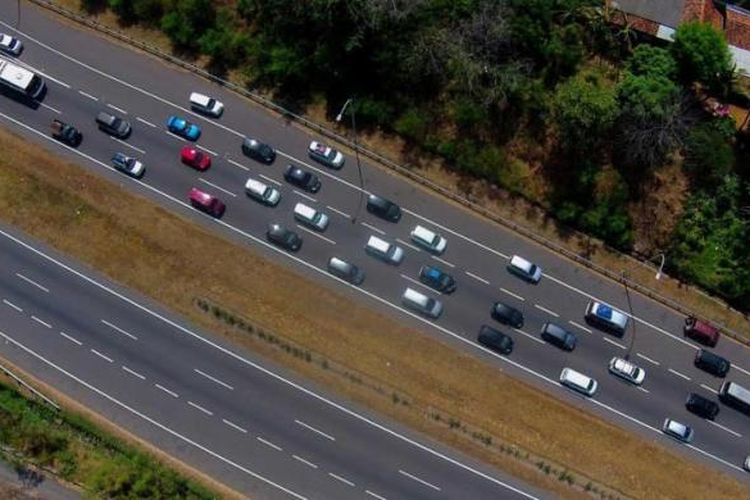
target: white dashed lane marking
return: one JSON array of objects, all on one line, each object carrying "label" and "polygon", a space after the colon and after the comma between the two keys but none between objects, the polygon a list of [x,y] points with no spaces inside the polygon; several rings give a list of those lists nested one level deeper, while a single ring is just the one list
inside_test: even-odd
[{"label": "white dashed lane marking", "polygon": [[49,293],[49,289],[43,286],[37,282],[25,276],[20,273],[15,273],[15,275],[19,278],[45,292],[45,293]]},{"label": "white dashed lane marking", "polygon": [[668,368],[668,371],[673,374],[686,380],[690,382],[691,378],[677,371],[670,368]]},{"label": "white dashed lane marking", "polygon": [[399,473],[406,477],[407,477],[422,484],[431,488],[437,491],[441,491],[441,488],[416,476],[402,470],[399,470]]}]

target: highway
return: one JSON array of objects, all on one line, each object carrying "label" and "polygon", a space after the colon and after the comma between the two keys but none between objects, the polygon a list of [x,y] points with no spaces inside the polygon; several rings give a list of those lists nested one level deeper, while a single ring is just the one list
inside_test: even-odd
[{"label": "highway", "polygon": [[0,226],[0,348],[2,355],[131,432],[253,498],[387,499],[484,498],[541,498],[548,496],[441,446],[428,443],[407,430],[309,388],[279,368],[241,354],[133,292],[126,290],[6,227]]},{"label": "highway", "polygon": [[[27,47],[20,60],[46,75],[49,89],[42,106],[35,110],[6,98],[0,102],[0,119],[4,125],[110,179],[165,206],[192,217],[272,258],[370,305],[492,361],[505,370],[573,403],[747,480],[739,466],[750,451],[750,418],[724,405],[714,423],[688,413],[683,402],[691,390],[714,399],[721,380],[693,367],[692,360],[698,345],[682,336],[683,317],[643,297],[631,293],[637,337],[617,338],[586,325],[582,316],[588,300],[595,297],[627,312],[628,306],[622,287],[443,200],[365,161],[365,191],[380,194],[402,205],[404,216],[398,224],[389,224],[364,212],[352,223],[359,199],[354,159],[350,157],[342,170],[336,172],[308,161],[305,147],[314,137],[225,90],[88,32],[77,30],[31,8],[25,8],[21,32],[13,31],[14,1],[2,0],[0,29],[18,36]],[[184,141],[165,131],[164,122],[170,114],[180,114],[201,125],[204,133],[197,144],[214,157],[212,168],[202,174],[180,164],[177,154]],[[408,285],[444,301],[445,312],[437,321],[429,321],[401,308],[400,295]],[[421,265],[436,264],[457,277],[458,289],[452,296],[440,295],[414,283]],[[492,354],[475,345],[476,333],[483,322],[512,334],[517,346],[508,358]],[[634,361],[648,372],[642,388],[630,386],[606,372],[610,357],[624,355],[632,341]],[[294,256],[269,246],[262,237],[268,222],[281,222],[298,231],[305,241],[300,252]],[[750,388],[750,357],[747,350],[724,337],[714,351],[734,362],[728,379]],[[364,254],[363,245],[372,233],[402,245],[407,255],[400,267],[389,266]],[[196,212],[186,204],[186,194],[193,185],[220,197],[227,205],[227,213],[218,223]],[[562,390],[555,380],[565,365],[598,379],[600,390],[592,400]],[[331,225],[322,235],[297,228],[290,211],[298,200],[313,205],[331,216]],[[95,129],[94,115],[105,108],[129,119],[135,130],[126,143],[120,142]],[[418,223],[433,229],[448,239],[447,251],[439,259],[411,246],[408,233]],[[326,261],[334,254],[362,266],[367,276],[361,288],[348,286],[324,272]],[[294,189],[281,176],[287,162],[317,171],[324,184],[315,196]],[[282,201],[275,209],[261,205],[242,194],[247,176],[264,179],[282,190]],[[539,264],[546,271],[539,285],[529,285],[508,274],[504,266],[510,254],[519,254]],[[543,342],[539,337],[540,326],[549,320],[566,327],[578,336],[578,347],[569,354]],[[220,120],[205,119],[186,108],[190,91],[202,91],[223,100],[227,109]],[[274,165],[266,166],[242,156],[240,145],[244,134],[259,138],[277,147],[279,155]],[[76,152],[49,139],[48,126],[53,117],[73,123],[84,132],[83,143]],[[146,165],[146,175],[140,183],[113,171],[107,162],[116,150],[139,157]],[[488,314],[491,304],[498,299],[522,310],[526,319],[522,330],[515,330],[495,324]],[[658,429],[666,416],[694,426],[696,439],[689,448],[659,435]]]}]

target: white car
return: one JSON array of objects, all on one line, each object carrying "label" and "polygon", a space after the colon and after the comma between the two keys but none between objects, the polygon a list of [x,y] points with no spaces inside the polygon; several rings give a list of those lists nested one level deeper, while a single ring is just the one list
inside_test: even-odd
[{"label": "white car", "polygon": [[750,455],[744,460],[743,464],[743,468],[747,471],[750,472]]},{"label": "white car", "polygon": [[334,169],[339,169],[343,167],[344,161],[344,157],[342,153],[324,144],[317,141],[313,141],[309,144],[308,151],[310,158]]},{"label": "white car", "polygon": [[594,395],[598,387],[598,384],[596,380],[572,369],[565,367],[562,371],[559,379],[560,383],[574,390],[590,397]]},{"label": "white car", "polygon": [[431,252],[438,255],[442,254],[444,252],[447,245],[447,240],[438,234],[422,226],[418,225],[411,231],[410,236],[413,242]]},{"label": "white car", "polygon": [[369,254],[386,262],[393,265],[398,265],[403,260],[404,252],[402,248],[392,243],[390,243],[374,235],[369,237],[364,250]]},{"label": "white car", "polygon": [[9,35],[0,32],[0,50],[6,53],[10,54],[14,56],[19,56],[23,49],[23,45],[21,41]]},{"label": "white car", "polygon": [[663,423],[662,430],[664,433],[681,441],[687,443],[693,442],[694,432],[692,428],[679,422],[666,418]]},{"label": "white car", "polygon": [[633,363],[618,357],[613,357],[609,363],[609,371],[613,374],[635,385],[640,385],[643,383],[646,374],[644,370]]},{"label": "white car", "polygon": [[540,267],[517,255],[514,255],[509,259],[507,267],[508,271],[516,275],[525,280],[535,284],[539,282],[542,276],[542,270]]},{"label": "white car", "polygon": [[192,109],[199,112],[216,118],[220,117],[224,109],[224,105],[219,101],[206,95],[195,92],[190,94],[189,100]]},{"label": "white car", "polygon": [[264,183],[252,178],[248,178],[245,185],[246,194],[250,197],[268,206],[275,206],[279,203],[281,196],[280,192],[276,189],[267,185]]},{"label": "white car", "polygon": [[329,222],[329,216],[302,203],[297,203],[295,206],[293,211],[295,219],[305,225],[319,231],[325,231]]}]

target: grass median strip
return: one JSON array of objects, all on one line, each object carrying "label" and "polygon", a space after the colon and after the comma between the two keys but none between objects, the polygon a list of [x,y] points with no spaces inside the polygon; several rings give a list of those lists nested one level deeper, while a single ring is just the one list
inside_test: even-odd
[{"label": "grass median strip", "polygon": [[[274,359],[336,392],[547,489],[567,496],[589,493],[605,497],[737,497],[749,494],[743,484],[716,470],[693,462],[659,445],[625,431],[586,412],[571,407],[533,387],[504,375],[498,369],[300,276],[278,262],[264,260],[248,246],[234,243],[133,194],[0,130],[0,220],[13,225],[96,268],[120,282],[150,296],[203,327],[224,335],[237,345]],[[255,335],[236,327],[239,318],[254,327]],[[259,342],[260,330],[267,338]]]}]

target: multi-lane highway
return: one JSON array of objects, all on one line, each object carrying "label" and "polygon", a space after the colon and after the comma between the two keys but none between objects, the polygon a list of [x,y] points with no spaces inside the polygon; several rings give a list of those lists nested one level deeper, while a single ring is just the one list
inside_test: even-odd
[{"label": "multi-lane highway", "polygon": [[[503,329],[513,336],[517,344],[510,357],[493,359],[514,374],[652,438],[666,416],[694,426],[697,435],[691,448],[662,440],[692,456],[741,476],[740,465],[750,451],[750,418],[724,406],[714,423],[687,413],[683,401],[691,390],[714,399],[721,380],[695,368],[691,362],[698,346],[680,334],[684,318],[636,294],[631,294],[637,338],[629,331],[622,340],[585,325],[582,312],[593,296],[626,311],[628,302],[621,287],[430,194],[365,162],[366,190],[399,202],[404,210],[402,221],[391,225],[364,212],[352,223],[359,199],[353,158],[338,172],[310,163],[305,154],[311,136],[231,93],[88,32],[79,31],[29,8],[24,13],[22,30],[15,31],[9,18],[14,11],[11,0],[1,0],[0,29],[17,35],[27,46],[20,60],[46,75],[49,89],[42,106],[35,110],[5,98],[0,104],[1,123],[95,171],[182,213],[191,213],[185,202],[188,189],[194,185],[225,200],[228,212],[216,228],[263,253],[371,305],[489,359],[489,355],[474,343],[480,324],[492,324],[488,308],[498,299],[522,310],[526,319],[522,330]],[[297,228],[304,240],[301,251],[293,256],[272,248],[262,239],[268,222],[280,222],[297,229],[290,210],[300,200],[330,215],[330,227],[320,235]],[[180,164],[177,154],[184,141],[165,131],[164,121],[171,114],[182,114],[204,129],[198,145],[213,157],[213,167],[201,174]],[[406,312],[400,305],[400,294],[409,285],[443,301],[446,310],[438,321],[428,321]],[[452,295],[440,295],[414,283],[420,266],[428,263],[438,265],[455,276],[459,289]],[[555,380],[565,365],[598,379],[600,389],[593,400],[586,400],[561,389]],[[606,371],[609,358],[625,353],[632,341],[632,359],[648,372],[640,389],[616,379]],[[363,245],[372,234],[400,243],[407,254],[401,266],[389,266],[364,254]],[[728,378],[750,388],[750,356],[746,349],[724,338],[714,350],[734,362]],[[325,262],[334,254],[361,265],[367,276],[360,288],[349,287],[325,274]],[[412,246],[408,234],[417,223],[433,229],[448,239],[447,251],[438,259]],[[282,172],[288,162],[317,171],[324,185],[316,195],[301,192],[283,181]],[[93,120],[99,110],[108,110],[129,119],[135,131],[125,143],[97,131]],[[196,89],[222,99],[227,109],[220,120],[205,119],[187,109],[187,95]],[[541,265],[545,272],[540,285],[529,285],[508,274],[504,266],[510,254],[519,254]],[[578,335],[578,347],[568,354],[540,340],[539,327],[549,320],[566,327]],[[249,174],[281,189],[282,202],[274,208],[261,205],[243,195],[243,185]],[[243,157],[239,145],[246,134],[274,144],[280,154],[274,165],[265,166]],[[76,124],[85,135],[77,152],[50,140],[47,127],[54,117]],[[116,150],[139,157],[146,165],[146,175],[140,183],[111,170],[107,162]],[[205,216],[192,212],[196,219],[207,222]]]},{"label": "multi-lane highway", "polygon": [[310,389],[285,372],[256,359],[239,354],[141,297],[81,268],[42,245],[0,225],[0,353],[125,428],[243,493],[259,498],[391,499],[444,498],[540,498],[546,495],[443,447],[423,443],[413,433]]}]

